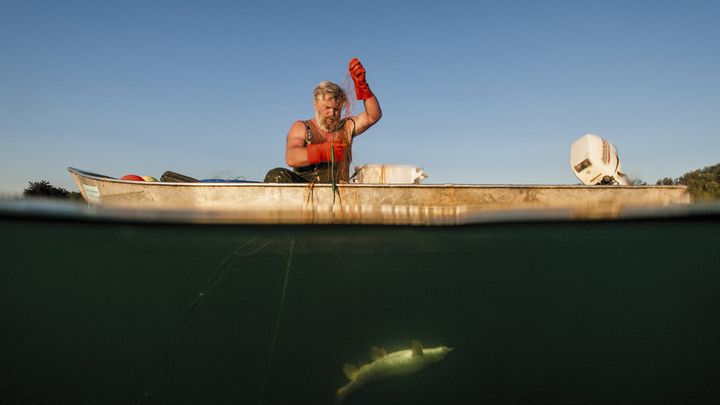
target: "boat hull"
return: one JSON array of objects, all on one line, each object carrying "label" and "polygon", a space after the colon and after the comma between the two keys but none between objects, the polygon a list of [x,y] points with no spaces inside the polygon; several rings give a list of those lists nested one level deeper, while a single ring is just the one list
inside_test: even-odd
[{"label": "boat hull", "polygon": [[456,184],[434,185],[342,184],[335,189],[326,184],[200,183],[174,183],[126,181],[93,174],[70,168],[70,173],[87,203],[113,207],[164,210],[187,210],[202,211],[209,215],[228,219],[240,215],[238,220],[263,223],[298,223],[443,224],[462,223],[476,217],[494,213],[541,210],[562,210],[563,214],[577,218],[602,218],[617,217],[625,211],[640,207],[662,207],[690,203],[690,197],[685,186],[573,186],[551,185],[460,185]]}]

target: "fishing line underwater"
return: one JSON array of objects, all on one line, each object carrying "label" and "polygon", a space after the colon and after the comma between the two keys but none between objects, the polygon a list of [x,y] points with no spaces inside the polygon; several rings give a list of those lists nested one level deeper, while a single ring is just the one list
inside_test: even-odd
[{"label": "fishing line underwater", "polygon": [[[253,256],[264,249],[277,238],[261,239],[255,236],[243,243],[226,257],[222,261],[210,274],[186,309],[177,331],[170,336],[159,357],[148,380],[140,402],[142,404],[147,403],[150,399],[151,394],[156,388],[166,370],[171,351],[186,331],[202,301],[225,279],[235,259],[239,256]],[[274,354],[278,331],[281,323],[281,315],[284,304],[294,249],[295,241],[294,236],[290,241],[290,248],[281,291],[279,306],[276,318],[266,369],[260,394],[260,402],[262,402]]]}]

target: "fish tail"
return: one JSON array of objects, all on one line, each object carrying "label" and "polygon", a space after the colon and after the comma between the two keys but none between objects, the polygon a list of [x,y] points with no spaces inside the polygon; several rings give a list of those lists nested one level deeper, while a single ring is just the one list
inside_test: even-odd
[{"label": "fish tail", "polygon": [[351,386],[353,384],[347,384],[337,390],[337,403],[339,404],[343,402],[352,391],[354,391]]},{"label": "fish tail", "polygon": [[345,387],[343,387],[337,390],[337,402],[338,404],[342,403],[347,396],[347,393]]}]

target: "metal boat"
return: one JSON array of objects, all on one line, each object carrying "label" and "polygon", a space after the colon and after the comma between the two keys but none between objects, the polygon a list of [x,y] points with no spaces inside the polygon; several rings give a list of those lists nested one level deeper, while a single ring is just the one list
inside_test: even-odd
[{"label": "metal boat", "polygon": [[409,184],[340,184],[335,187],[328,184],[204,183],[139,182],[117,179],[72,168],[68,169],[83,197],[88,203],[115,208],[139,208],[162,212],[166,216],[182,211],[183,217],[189,212],[205,222],[265,223],[330,223],[443,225],[468,223],[510,214],[517,216],[525,211],[534,215],[558,215],[571,218],[616,218],[638,209],[657,208],[689,204],[690,197],[685,186],[592,186],[570,185],[480,185],[446,184],[425,185]]}]

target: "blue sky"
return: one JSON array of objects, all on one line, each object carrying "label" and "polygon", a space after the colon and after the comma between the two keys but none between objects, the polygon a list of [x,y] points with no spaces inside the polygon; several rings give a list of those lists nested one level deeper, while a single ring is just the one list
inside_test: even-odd
[{"label": "blue sky", "polygon": [[357,55],[366,66],[368,82],[380,101],[385,117],[355,142],[353,164],[376,163],[412,164],[423,167],[429,176],[426,183],[543,184],[577,184],[568,164],[570,144],[585,133],[595,133],[616,144],[626,173],[650,183],[720,162],[720,1],[571,1],[415,2],[345,1],[324,2],[158,1],[66,1],[0,0],[0,193],[21,192],[29,181],[48,180],[54,185],[76,190],[65,168],[70,166],[118,177],[130,173],[159,177],[167,169],[201,178],[234,176],[260,181],[268,169],[284,165],[284,140],[292,121],[312,117],[312,89],[321,80],[343,81],[349,59]]}]

